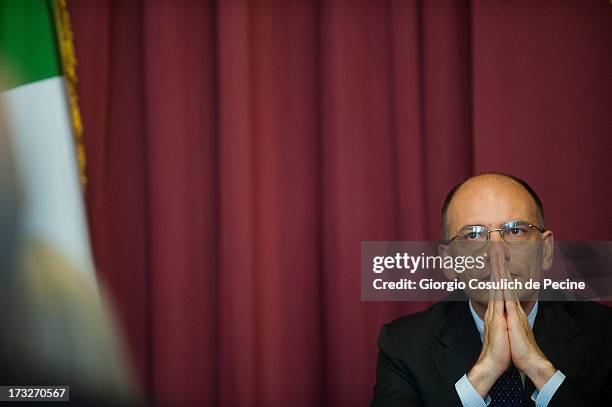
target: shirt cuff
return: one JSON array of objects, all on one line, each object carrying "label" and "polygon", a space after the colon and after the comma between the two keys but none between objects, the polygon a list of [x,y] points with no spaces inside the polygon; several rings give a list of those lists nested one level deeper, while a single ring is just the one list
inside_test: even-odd
[{"label": "shirt cuff", "polygon": [[463,407],[485,407],[489,405],[491,401],[490,397],[487,395],[486,399],[483,399],[469,381],[466,374],[458,380],[455,384],[455,388],[457,392],[462,403]]},{"label": "shirt cuff", "polygon": [[536,407],[545,407],[547,406],[557,390],[563,382],[566,376],[560,371],[558,369],[555,373],[539,391],[536,389],[532,394],[531,398],[535,403]]}]

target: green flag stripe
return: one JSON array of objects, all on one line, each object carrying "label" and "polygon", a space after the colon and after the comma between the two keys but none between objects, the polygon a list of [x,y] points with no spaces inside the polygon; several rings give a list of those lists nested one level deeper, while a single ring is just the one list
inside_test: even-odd
[{"label": "green flag stripe", "polygon": [[53,0],[0,0],[0,52],[3,64],[8,70],[9,77],[2,90],[55,76],[61,75],[61,63],[58,51],[54,23]]}]

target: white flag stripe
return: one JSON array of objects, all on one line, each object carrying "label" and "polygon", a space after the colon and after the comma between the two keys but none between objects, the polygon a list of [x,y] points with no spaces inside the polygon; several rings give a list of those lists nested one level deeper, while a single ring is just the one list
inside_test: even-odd
[{"label": "white flag stripe", "polygon": [[95,282],[95,277],[82,192],[81,188],[66,94],[64,77],[54,77],[14,88],[2,93],[3,103],[6,109],[17,161],[25,197],[25,233],[28,237],[42,239],[54,247],[80,270],[91,276],[91,280]]}]

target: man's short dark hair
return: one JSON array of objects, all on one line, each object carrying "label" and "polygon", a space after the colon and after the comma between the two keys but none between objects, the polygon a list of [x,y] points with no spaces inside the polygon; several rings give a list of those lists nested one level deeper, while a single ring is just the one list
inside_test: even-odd
[{"label": "man's short dark hair", "polygon": [[[544,211],[542,203],[539,197],[532,187],[527,182],[520,178],[509,174],[494,172],[482,173],[477,175],[495,175],[507,178],[517,183],[527,191],[533,200],[536,206],[536,214],[539,225],[540,228],[544,228]],[[473,176],[463,180],[452,188],[447,195],[441,210],[441,220],[442,240],[448,240],[448,227],[447,216],[448,208],[455,194],[464,183],[475,177]]]}]

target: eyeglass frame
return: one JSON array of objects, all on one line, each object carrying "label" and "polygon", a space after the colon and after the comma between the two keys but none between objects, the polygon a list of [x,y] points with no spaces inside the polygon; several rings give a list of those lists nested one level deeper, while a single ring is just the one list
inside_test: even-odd
[{"label": "eyeglass frame", "polygon": [[[500,232],[500,236],[504,242],[511,243],[506,241],[501,233],[505,225],[506,225],[512,222],[521,222],[527,224],[530,228],[532,227],[539,231],[541,234],[546,232],[546,229],[541,228],[526,221],[515,219],[506,222],[499,227],[501,228],[489,229],[485,226],[481,225],[470,225],[462,227],[459,232],[467,228],[474,227],[478,226],[484,228],[487,232],[487,236],[485,244],[486,246],[490,240],[490,232]],[[448,245],[457,238],[461,238],[461,235],[458,233],[449,240],[444,243]]]}]

